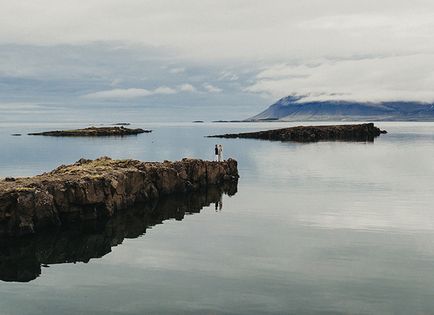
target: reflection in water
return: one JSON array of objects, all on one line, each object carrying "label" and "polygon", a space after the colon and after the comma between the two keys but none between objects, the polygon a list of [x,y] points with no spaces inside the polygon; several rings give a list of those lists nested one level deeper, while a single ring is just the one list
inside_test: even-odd
[{"label": "reflection in water", "polygon": [[182,220],[186,214],[199,213],[203,207],[207,207],[213,203],[221,210],[223,193],[233,196],[237,191],[237,183],[228,183],[222,186],[210,186],[205,190],[185,195],[177,195],[163,198],[154,204],[139,205],[106,221],[88,222],[62,230],[57,230],[19,239],[1,240],[0,245],[0,280],[7,281],[28,282],[37,278],[41,273],[41,266],[46,266],[52,264],[83,262],[87,263],[91,258],[99,258],[111,252],[111,248],[122,243],[125,238],[136,238],[146,233],[146,228],[159,224],[168,219]]},{"label": "reflection in water", "polygon": [[215,201],[215,210],[216,212],[220,212],[222,210],[223,206],[222,196],[221,195],[219,199],[216,203]]}]

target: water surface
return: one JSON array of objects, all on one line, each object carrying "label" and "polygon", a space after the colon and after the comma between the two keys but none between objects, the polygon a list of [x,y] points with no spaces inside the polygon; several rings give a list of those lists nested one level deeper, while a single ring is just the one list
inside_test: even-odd
[{"label": "water surface", "polygon": [[87,126],[82,123],[68,124],[43,123],[31,125],[10,122],[0,124],[0,177],[33,175],[82,158],[94,158],[105,155],[115,158],[132,158],[155,161],[179,159],[185,157],[212,159],[215,142],[223,143],[225,156],[237,158],[241,177],[236,195],[222,197],[222,211],[215,211],[214,204],[207,205],[198,213],[184,217],[183,221],[168,220],[147,230],[145,235],[125,240],[100,257],[91,259],[86,263],[49,263],[42,268],[40,276],[29,282],[0,282],[0,309],[2,314],[317,314],[428,314],[434,310],[434,123],[376,123],[390,133],[380,136],[374,143],[326,142],[306,144],[274,142],[245,139],[210,139],[203,136],[212,134],[256,130],[297,125],[292,123],[195,124],[191,123],[167,124],[137,123],[132,126],[154,129],[154,133],[122,138],[59,138],[27,136],[13,137],[9,134]]}]

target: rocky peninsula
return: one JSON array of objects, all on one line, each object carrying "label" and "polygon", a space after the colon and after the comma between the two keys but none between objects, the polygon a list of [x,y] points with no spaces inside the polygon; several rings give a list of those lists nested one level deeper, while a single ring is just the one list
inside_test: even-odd
[{"label": "rocky peninsula", "polygon": [[33,133],[28,133],[28,135],[52,136],[59,137],[88,137],[111,136],[122,136],[135,135],[143,133],[149,133],[153,130],[146,130],[139,128],[132,129],[121,126],[121,127],[92,127],[80,129],[66,130],[61,130],[49,131]]},{"label": "rocky peninsula", "polygon": [[232,134],[227,134],[210,136],[208,137],[225,138],[246,138],[283,141],[306,142],[329,141],[372,141],[381,134],[388,132],[381,130],[372,123],[366,123],[364,124],[340,125],[308,126],[301,126],[286,128],[263,131]]},{"label": "rocky peninsula", "polygon": [[137,238],[147,233],[148,228],[162,223],[166,220],[173,219],[180,221],[187,215],[199,213],[204,207],[221,202],[223,193],[232,196],[237,192],[237,183],[229,181],[222,185],[215,185],[204,187],[198,191],[188,193],[162,197],[158,201],[140,204],[119,213],[112,217],[105,219],[77,222],[76,224],[52,229],[22,238],[0,239],[0,281],[29,282],[40,276],[43,266],[58,264],[82,262],[86,263],[93,259],[102,257],[110,253],[113,247],[120,245],[126,239]]},{"label": "rocky peninsula", "polygon": [[238,179],[237,161],[232,159],[222,162],[215,162],[193,159],[185,159],[174,162],[144,162],[136,160],[113,160],[107,157],[103,157],[95,160],[82,159],[71,165],[63,165],[52,171],[38,176],[23,178],[6,178],[0,182],[0,236],[18,236],[36,233],[52,227],[61,227],[73,223],[108,218],[139,203],[145,204],[155,202],[161,197],[176,194],[184,194],[200,190],[210,185],[223,185],[228,182],[236,183]]}]

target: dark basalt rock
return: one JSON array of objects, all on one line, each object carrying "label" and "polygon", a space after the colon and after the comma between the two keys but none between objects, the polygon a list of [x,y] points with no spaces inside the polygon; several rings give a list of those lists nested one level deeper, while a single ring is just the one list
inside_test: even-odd
[{"label": "dark basalt rock", "polygon": [[0,236],[18,236],[35,233],[51,227],[58,227],[70,223],[111,217],[117,212],[124,211],[137,203],[146,203],[153,202],[163,196],[179,193],[183,194],[198,190],[209,185],[221,185],[227,182],[236,182],[238,178],[237,162],[232,159],[222,162],[215,162],[191,159],[185,159],[175,162],[143,162],[135,160],[113,160],[107,157],[94,160],[82,159],[71,165],[63,165],[51,172],[28,178],[17,178],[13,181],[7,180],[0,181]]},{"label": "dark basalt rock", "polygon": [[88,137],[109,136],[120,136],[135,135],[143,133],[149,133],[153,130],[146,130],[139,128],[134,129],[122,127],[90,127],[82,129],[66,130],[62,130],[50,131],[34,133],[28,133],[28,135],[54,136],[59,137],[77,137],[84,136]]},{"label": "dark basalt rock", "polygon": [[202,208],[213,204],[221,204],[223,194],[232,195],[236,193],[237,187],[236,182],[230,182],[217,186],[208,186],[196,192],[185,194],[177,194],[161,198],[157,201],[140,204],[119,213],[112,217],[104,219],[84,221],[58,228],[51,229],[41,233],[20,238],[6,238],[0,239],[0,281],[29,282],[40,276],[42,268],[54,264],[72,263],[81,262],[87,263],[92,259],[103,257],[111,252],[112,248],[123,243],[124,239],[140,237],[145,234],[148,228],[162,223],[166,220],[173,219],[180,221],[187,215],[199,213]]},{"label": "dark basalt rock", "polygon": [[309,126],[301,126],[279,129],[255,132],[233,134],[215,135],[209,137],[224,138],[248,138],[269,140],[302,142],[333,141],[372,141],[381,134],[387,133],[385,130],[381,130],[372,123],[368,123],[364,124],[342,125]]}]

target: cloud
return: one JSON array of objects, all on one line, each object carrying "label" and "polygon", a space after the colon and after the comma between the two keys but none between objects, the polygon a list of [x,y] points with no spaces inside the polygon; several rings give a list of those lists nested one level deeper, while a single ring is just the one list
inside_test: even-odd
[{"label": "cloud", "polygon": [[43,105],[36,103],[8,103],[0,102],[0,109],[3,110],[31,110],[37,108],[43,107]]},{"label": "cloud", "polygon": [[405,32],[411,29],[419,29],[419,31],[427,31],[426,27],[433,25],[431,20],[434,15],[420,12],[420,13],[416,15],[406,12],[400,12],[397,14],[380,14],[376,13],[366,14],[358,14],[334,15],[316,18],[302,22],[299,26],[303,28],[315,30],[332,30],[336,31],[359,30],[366,30],[373,29],[383,31]]},{"label": "cloud", "polygon": [[152,95],[152,92],[148,90],[144,89],[134,88],[131,88],[127,89],[116,89],[100,91],[91,93],[82,96],[85,98],[90,99],[130,99],[134,98],[147,96]]},{"label": "cloud", "polygon": [[359,59],[337,60],[315,60],[307,64],[298,65],[284,64],[273,65],[258,73],[255,83],[247,86],[244,91],[256,93],[266,94],[274,98],[278,98],[292,94],[308,96],[302,101],[329,100],[379,101],[408,100],[415,100],[425,102],[434,102],[434,96],[434,54],[418,54],[420,55],[395,56]]},{"label": "cloud", "polygon": [[208,83],[205,83],[202,85],[205,90],[210,93],[218,93],[222,92],[222,89],[219,88],[213,85]]},{"label": "cloud", "polygon": [[169,87],[163,86],[164,87],[159,87],[154,90],[151,90],[151,95],[160,94],[173,94],[177,93],[177,90]]},{"label": "cloud", "polygon": [[218,79],[221,81],[237,81],[239,78],[240,77],[236,74],[230,71],[221,71]]},{"label": "cloud", "polygon": [[186,83],[188,84],[183,84],[179,86],[178,85],[178,90],[182,92],[195,92],[197,91],[195,87],[193,85]]},{"label": "cloud", "polygon": [[138,88],[116,89],[107,90],[99,91],[83,95],[84,98],[98,100],[124,99],[131,99],[149,96],[154,95],[162,95],[173,94],[177,92],[176,90],[169,87],[159,87],[153,90],[150,90]]},{"label": "cloud", "polygon": [[164,86],[158,87],[152,90],[140,88],[115,89],[99,91],[91,93],[86,94],[82,96],[84,98],[98,100],[103,100],[132,99],[150,96],[155,95],[168,95],[175,94],[181,92],[196,92],[196,88],[192,85],[187,83],[179,85],[175,88]]},{"label": "cloud", "polygon": [[304,56],[317,57],[326,55],[349,54],[370,51],[377,53],[405,53],[433,50],[432,30],[434,26],[434,2],[425,0],[396,0],[392,2],[388,0],[345,1],[339,0],[311,0],[303,6],[297,0],[274,0],[271,5],[266,1],[226,0],[217,1],[209,0],[198,1],[194,0],[130,0],[126,2],[115,0],[87,0],[85,4],[81,2],[64,0],[41,0],[36,3],[16,1],[3,1],[0,13],[0,43],[41,44],[48,45],[116,41],[159,47],[170,47],[178,52],[179,56],[203,60],[248,60],[253,61],[276,58],[299,58]]}]

